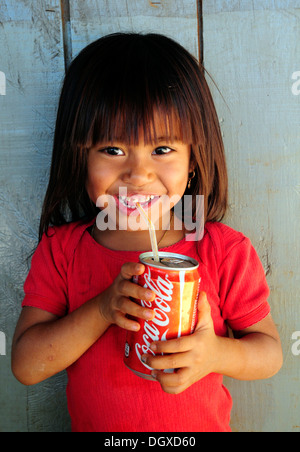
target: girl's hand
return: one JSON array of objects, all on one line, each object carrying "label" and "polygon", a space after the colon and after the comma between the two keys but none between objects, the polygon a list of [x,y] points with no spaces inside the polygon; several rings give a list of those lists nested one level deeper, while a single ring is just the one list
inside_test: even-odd
[{"label": "girl's hand", "polygon": [[[155,370],[151,373],[161,385],[164,391],[171,394],[179,394],[198,381],[214,371],[219,340],[215,333],[210,307],[205,292],[201,292],[199,299],[198,316],[199,320],[194,334],[169,341],[152,343],[150,348],[157,354],[163,353],[163,356],[143,355],[143,359],[151,368],[160,370]],[[164,369],[175,369],[175,373],[163,373]]]},{"label": "girl's hand", "polygon": [[130,297],[148,301],[153,301],[155,298],[155,293],[136,284],[131,281],[133,276],[142,275],[146,269],[142,264],[130,263],[125,263],[122,267],[119,275],[111,286],[99,296],[99,306],[100,314],[107,323],[111,324],[115,324],[122,328],[132,331],[137,331],[141,328],[138,322],[126,317],[127,315],[146,320],[152,320],[156,313],[150,309],[142,307],[131,300]]}]

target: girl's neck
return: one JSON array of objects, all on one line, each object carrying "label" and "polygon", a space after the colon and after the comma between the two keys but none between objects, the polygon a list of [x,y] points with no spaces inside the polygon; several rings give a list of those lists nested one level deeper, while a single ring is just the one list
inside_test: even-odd
[{"label": "girl's neck", "polygon": [[[93,227],[92,236],[96,242],[109,249],[119,251],[136,251],[140,252],[150,250],[151,246],[150,238],[148,230],[140,231],[123,231],[118,230],[112,231],[111,230],[101,231],[96,227]],[[172,220],[169,229],[156,231],[157,240],[158,244],[158,248],[164,248],[173,245],[183,239],[185,235],[185,230],[174,230],[174,221]]]}]

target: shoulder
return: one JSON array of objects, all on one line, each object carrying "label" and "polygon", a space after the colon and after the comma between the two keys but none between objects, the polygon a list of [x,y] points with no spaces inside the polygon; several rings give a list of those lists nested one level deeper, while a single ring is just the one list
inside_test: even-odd
[{"label": "shoulder", "polygon": [[205,231],[203,240],[205,240],[210,243],[214,250],[218,258],[218,260],[222,262],[231,252],[236,247],[241,244],[246,245],[250,244],[250,240],[242,233],[222,223],[216,222],[210,222],[205,225]]},{"label": "shoulder", "polygon": [[81,221],[69,223],[61,226],[57,226],[49,227],[48,231],[43,236],[40,245],[52,249],[53,253],[57,253],[62,254],[67,258],[71,256],[86,231],[94,222],[94,220],[88,223]]}]

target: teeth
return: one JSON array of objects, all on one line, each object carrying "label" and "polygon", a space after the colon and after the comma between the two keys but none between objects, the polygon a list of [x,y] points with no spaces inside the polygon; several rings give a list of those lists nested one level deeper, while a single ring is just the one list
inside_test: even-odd
[{"label": "teeth", "polygon": [[120,200],[126,207],[134,209],[136,208],[136,205],[139,201],[142,205],[143,204],[149,203],[149,201],[154,199],[155,197],[155,195],[142,196],[142,195],[139,197],[132,197],[120,196],[119,198]]}]

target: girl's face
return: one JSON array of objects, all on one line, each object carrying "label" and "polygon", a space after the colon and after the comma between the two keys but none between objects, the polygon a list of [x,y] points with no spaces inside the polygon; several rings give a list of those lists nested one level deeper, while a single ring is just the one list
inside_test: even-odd
[{"label": "girl's face", "polygon": [[[104,206],[105,200],[114,200],[113,204],[116,211],[117,230],[121,220],[123,225],[129,217],[134,218],[139,222],[139,212],[137,208],[138,201],[159,229],[163,218],[170,214],[170,209],[182,198],[187,186],[189,174],[193,169],[191,161],[191,146],[184,143],[177,139],[172,141],[167,137],[159,134],[161,127],[156,128],[158,138],[156,142],[146,145],[142,137],[137,145],[132,145],[122,142],[101,143],[90,149],[88,159],[88,175],[86,187],[91,200],[100,207]],[[147,225],[141,220],[140,229],[146,229]],[[102,202],[99,206],[99,196]],[[129,221],[126,226],[130,229]]]}]

